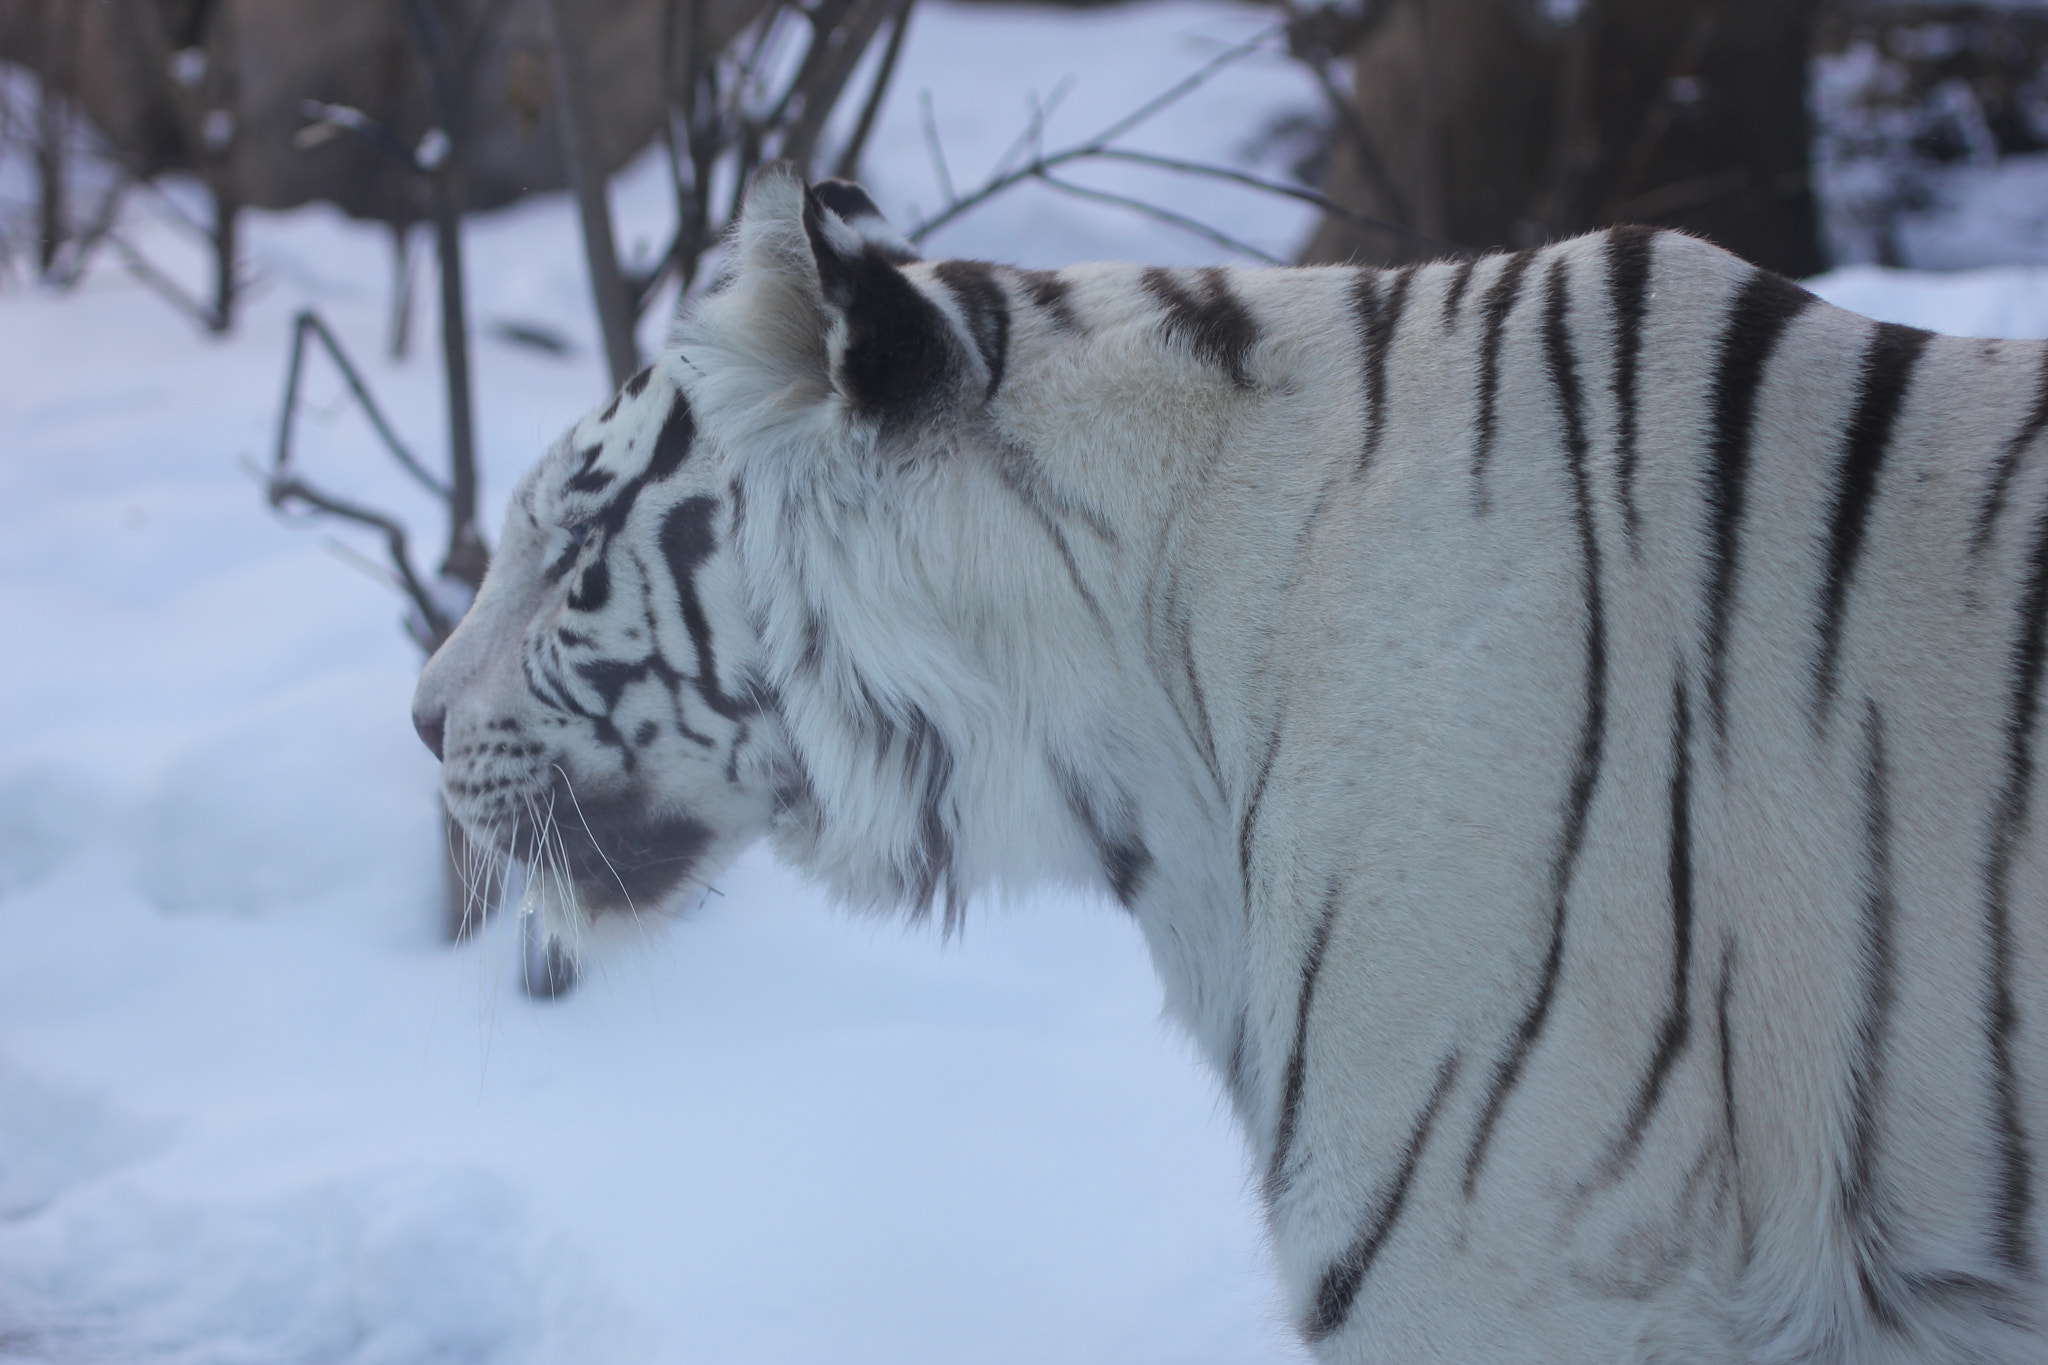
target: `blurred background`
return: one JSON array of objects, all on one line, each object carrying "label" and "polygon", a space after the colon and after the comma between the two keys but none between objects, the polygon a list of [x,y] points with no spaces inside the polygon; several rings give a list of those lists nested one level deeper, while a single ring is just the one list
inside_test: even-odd
[{"label": "blurred background", "polygon": [[0,0],[0,1361],[57,1364],[749,1361],[1297,1361],[1262,1248],[1242,1155],[1214,1086],[1165,1024],[1144,949],[1121,915],[1069,896],[977,908],[960,939],[847,918],[757,849],[698,904],[566,979],[533,971],[516,902],[487,919],[450,870],[463,854],[406,715],[412,678],[480,581],[511,484],[560,431],[657,352],[676,307],[711,279],[740,185],[767,158],[858,178],[927,252],[1051,266],[1104,256],[1167,263],[1400,262],[1539,242],[1628,220],[1685,227],[1871,315],[1967,334],[2048,336],[2048,4],[1776,0],[1349,0],[1331,5],[1135,0],[1113,5],[849,0]]}]

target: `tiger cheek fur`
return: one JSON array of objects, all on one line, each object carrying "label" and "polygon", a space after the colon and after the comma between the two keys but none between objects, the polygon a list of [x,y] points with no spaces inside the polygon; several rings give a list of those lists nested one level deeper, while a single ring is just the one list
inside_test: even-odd
[{"label": "tiger cheek fur", "polygon": [[667,378],[649,370],[633,378],[609,406],[585,419],[522,482],[513,500],[497,557],[473,607],[423,673],[414,705],[419,729],[443,757],[443,799],[478,847],[530,866],[553,936],[572,945],[601,914],[658,910],[702,885],[768,825],[782,752],[779,721],[759,704],[751,646],[721,525],[729,510],[717,463],[699,452],[689,404]]}]

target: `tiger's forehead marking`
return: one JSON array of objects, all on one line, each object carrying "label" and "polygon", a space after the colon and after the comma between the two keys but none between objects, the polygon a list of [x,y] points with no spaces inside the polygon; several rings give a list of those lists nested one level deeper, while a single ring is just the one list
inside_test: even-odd
[{"label": "tiger's forehead marking", "polygon": [[646,484],[663,479],[686,459],[694,439],[694,422],[680,389],[664,377],[658,383],[652,366],[633,375],[606,406],[584,417],[535,472],[538,514],[564,520],[623,515]]}]

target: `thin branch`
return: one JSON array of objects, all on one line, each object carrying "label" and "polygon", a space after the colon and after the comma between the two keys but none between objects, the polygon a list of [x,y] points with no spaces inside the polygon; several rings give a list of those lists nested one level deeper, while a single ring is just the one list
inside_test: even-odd
[{"label": "thin branch", "polygon": [[1142,200],[1108,191],[1092,189],[1061,180],[1041,171],[1034,177],[1054,189],[1073,196],[1126,208],[1202,237],[1227,249],[1247,255],[1271,265],[1285,264],[1279,258],[1199,221]]},{"label": "thin branch", "polygon": [[991,173],[998,176],[1007,173],[1014,165],[1018,157],[1029,151],[1042,158],[1042,141],[1045,124],[1075,87],[1076,81],[1071,74],[1062,79],[1048,98],[1042,103],[1036,98],[1035,91],[1031,95],[1031,112],[1024,129],[1000,158]]},{"label": "thin branch", "polygon": [[292,511],[288,504],[299,504],[315,512],[360,524],[382,532],[400,586],[437,642],[452,632],[454,623],[446,617],[411,565],[405,528],[393,518],[320,491],[296,477],[275,474],[266,482],[266,495],[271,505],[282,513]]},{"label": "thin branch", "polygon": [[1300,201],[1366,229],[1380,231],[1444,250],[1448,253],[1469,254],[1468,249],[1436,237],[1360,213],[1312,189],[1266,178],[1228,167],[1126,149],[1107,148],[1086,153],[1089,159],[1119,161],[1237,183],[1267,193]]},{"label": "thin branch", "polygon": [[426,469],[399,438],[375,402],[360,375],[324,322],[308,309],[295,315],[292,350],[289,355],[285,399],[273,455],[273,472],[281,477],[290,462],[290,443],[306,340],[309,335],[318,340],[342,375],[351,392],[396,463],[426,489],[446,501],[451,495],[451,488]]},{"label": "thin branch", "polygon": [[1379,152],[1377,144],[1353,100],[1337,87],[1326,54],[1315,53],[1306,61],[1333,112],[1342,124],[1351,142],[1355,163],[1393,217],[1404,225],[1412,218],[1404,200],[1397,190]]},{"label": "thin branch", "polygon": [[[1261,30],[1252,37],[1220,53],[1198,69],[1087,140],[1050,155],[1042,155],[1023,166],[990,175],[979,188],[964,196],[955,195],[949,177],[941,176],[947,199],[946,207],[905,234],[911,242],[918,243],[933,232],[995,196],[1024,181],[1043,178],[1045,172],[1067,162],[1100,153],[1114,141],[1201,86],[1223,68],[1252,54],[1285,29],[1283,24]],[[931,126],[929,93],[924,96],[928,141],[936,145],[936,135]]]},{"label": "thin branch", "polygon": [[1205,83],[1225,67],[1241,60],[1259,50],[1271,39],[1285,32],[1287,25],[1281,24],[1264,29],[1242,42],[1222,52],[1187,77],[1112,125],[1091,141],[1097,145],[1104,145],[1127,133]]},{"label": "thin branch", "polygon": [[921,126],[934,170],[949,205],[960,202],[948,170],[936,124],[930,90],[920,90]]},{"label": "thin branch", "polygon": [[135,276],[201,329],[210,332],[218,331],[215,315],[173,279],[163,273],[117,233],[109,232],[105,239]]},{"label": "thin branch", "polygon": [[[1449,255],[1469,255],[1469,249],[1432,235],[1364,215],[1313,190],[1230,168],[1128,149],[1083,145],[1040,157],[1003,175],[994,177],[976,192],[960,199],[907,234],[910,241],[919,243],[930,233],[983,202],[1025,180],[1036,179],[1074,192],[1080,189],[1069,182],[1053,180],[1049,173],[1060,167],[1085,160],[1118,161],[1226,181],[1308,204],[1363,228],[1404,238]],[[1138,208],[1143,201],[1127,200],[1126,207]],[[1088,195],[1100,197],[1108,192],[1088,191]],[[1272,259],[1254,248],[1250,254]],[[1166,217],[1166,210],[1159,210],[1151,216]],[[1214,236],[1210,229],[1199,229],[1204,236]]]},{"label": "thin branch", "polygon": [[857,174],[861,157],[892,79],[908,31],[914,0],[898,0],[893,17],[893,27],[868,94],[849,139],[836,162],[833,173],[836,178],[851,179]]},{"label": "thin branch", "polygon": [[323,543],[325,548],[339,559],[379,584],[396,592],[405,593],[404,581],[393,571],[339,538],[329,536]]}]

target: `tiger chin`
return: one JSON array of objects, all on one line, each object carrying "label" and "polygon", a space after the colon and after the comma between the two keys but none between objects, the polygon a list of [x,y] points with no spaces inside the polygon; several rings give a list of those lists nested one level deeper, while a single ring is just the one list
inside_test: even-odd
[{"label": "tiger chin", "polygon": [[2048,1358],[2041,1142],[2048,1133],[2048,849],[2036,774],[2048,614],[2048,347],[1944,338],[1847,314],[1696,239],[1634,227],[1506,255],[1393,269],[1169,270],[1106,263],[1048,272],[916,257],[857,188],[770,167],[751,186],[718,290],[686,310],[661,361],[528,477],[478,605],[422,679],[417,722],[446,753],[448,805],[471,830],[519,854],[522,812],[576,805],[596,856],[556,860],[588,909],[645,870],[636,905],[696,884],[760,831],[852,905],[956,917],[989,888],[1057,881],[1099,889],[1143,930],[1174,1017],[1213,1066],[1251,1151],[1289,1313],[1320,1359],[1395,1362],[2038,1362]]}]

